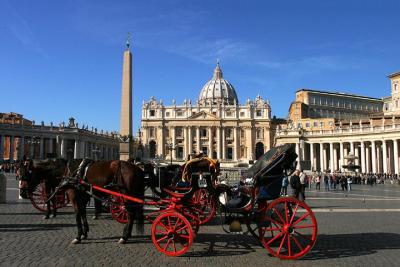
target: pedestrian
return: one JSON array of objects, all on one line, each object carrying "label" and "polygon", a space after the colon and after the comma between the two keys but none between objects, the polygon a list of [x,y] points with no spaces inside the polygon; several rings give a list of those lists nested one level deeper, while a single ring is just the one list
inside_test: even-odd
[{"label": "pedestrian", "polygon": [[307,181],[307,177],[305,173],[301,171],[299,177],[300,178],[301,190],[300,194],[301,194],[300,200],[305,201],[305,190]]},{"label": "pedestrian", "polygon": [[329,191],[329,178],[325,172],[324,177],[325,191]]},{"label": "pedestrian", "polygon": [[288,196],[287,192],[287,188],[289,184],[289,181],[287,176],[284,176],[284,177],[282,181],[282,185],[281,196]]},{"label": "pedestrian", "polygon": [[318,174],[316,178],[316,188],[314,189],[319,190],[320,190],[320,186],[321,176]]},{"label": "pedestrian", "polygon": [[346,186],[347,182],[347,180],[345,176],[343,174],[340,179],[340,183],[342,188],[342,192],[343,191],[347,190]]},{"label": "pedestrian", "polygon": [[350,191],[351,191],[352,179],[351,175],[350,177],[349,175],[347,178],[347,190]]},{"label": "pedestrian", "polygon": [[302,200],[298,197],[300,197],[301,189],[300,176],[299,178],[300,171],[298,170],[297,169],[291,177],[290,180],[290,184],[293,190],[293,197],[298,198],[296,199]]}]

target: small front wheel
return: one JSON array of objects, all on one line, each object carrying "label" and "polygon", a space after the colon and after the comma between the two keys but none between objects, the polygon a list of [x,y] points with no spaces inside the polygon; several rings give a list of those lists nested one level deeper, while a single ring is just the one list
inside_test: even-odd
[{"label": "small front wheel", "polygon": [[190,247],[193,241],[193,233],[191,225],[189,221],[181,214],[177,212],[168,212],[159,215],[154,221],[152,225],[152,241],[157,250],[164,254],[168,256],[179,256],[184,254]]}]

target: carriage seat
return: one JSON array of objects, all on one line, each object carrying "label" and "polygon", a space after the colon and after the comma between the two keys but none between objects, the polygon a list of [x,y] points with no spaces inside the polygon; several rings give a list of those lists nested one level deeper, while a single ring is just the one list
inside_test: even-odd
[{"label": "carriage seat", "polygon": [[252,199],[249,196],[242,194],[238,196],[230,199],[229,200],[225,206],[229,209],[232,210],[238,210],[242,209],[248,205],[249,205]]}]

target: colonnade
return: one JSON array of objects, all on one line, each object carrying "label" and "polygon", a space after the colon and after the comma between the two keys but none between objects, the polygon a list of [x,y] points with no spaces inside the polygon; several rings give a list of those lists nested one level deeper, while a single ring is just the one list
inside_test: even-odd
[{"label": "colonnade", "polygon": [[395,138],[393,139],[386,139],[366,140],[334,142],[309,142],[305,141],[304,144],[298,143],[296,145],[296,150],[298,153],[300,161],[310,162],[310,170],[325,171],[344,171],[343,165],[348,163],[346,158],[349,154],[355,156],[355,164],[361,167],[360,171],[364,173],[385,173],[400,174],[399,165],[399,139]]},{"label": "colonnade", "polygon": [[65,137],[61,136],[51,137],[53,136],[43,136],[39,137],[23,135],[2,134],[0,137],[0,161],[5,160],[21,160],[25,156],[34,159],[43,159],[49,157],[58,157],[70,159],[75,158],[88,158],[109,160],[118,158],[118,144],[113,145],[106,142],[98,141],[94,141],[89,139]]}]

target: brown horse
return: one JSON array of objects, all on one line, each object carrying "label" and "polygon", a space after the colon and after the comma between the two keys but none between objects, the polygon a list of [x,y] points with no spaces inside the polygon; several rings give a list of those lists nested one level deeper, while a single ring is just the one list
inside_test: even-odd
[{"label": "brown horse", "polygon": [[[18,175],[21,181],[20,196],[23,198],[28,199],[30,195],[43,180],[45,184],[45,190],[46,198],[47,200],[54,191],[60,182],[60,178],[66,174],[66,169],[67,161],[63,159],[47,159],[45,160],[26,160],[23,164],[18,170]],[[44,219],[49,219],[51,212],[51,206],[50,202],[47,202],[47,210]],[[56,200],[55,198],[51,201],[53,205],[53,212],[52,217],[56,217]]]},{"label": "brown horse", "polygon": [[[91,195],[89,194],[90,190],[90,185],[96,185],[102,187],[112,185],[113,189],[127,195],[143,199],[144,197],[144,173],[139,167],[132,165],[124,161],[114,160],[116,161],[83,161],[75,172],[76,159],[75,162],[69,165],[65,163],[63,167],[58,168],[68,174],[76,174],[76,177],[66,177],[60,184],[59,189],[65,189],[75,211],[78,233],[76,237],[72,242],[74,244],[80,243],[82,238],[86,238],[89,231],[89,227],[86,216],[86,207]],[[123,231],[123,235],[118,243],[125,243],[131,235],[134,219],[137,218],[137,232],[143,233],[144,218],[143,213],[143,206],[132,203],[124,203],[128,212],[128,222]],[[29,168],[23,172],[35,174],[35,169]],[[30,187],[29,182],[34,180],[26,178],[28,187]],[[84,180],[85,184],[80,184],[80,179]]]}]

